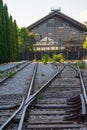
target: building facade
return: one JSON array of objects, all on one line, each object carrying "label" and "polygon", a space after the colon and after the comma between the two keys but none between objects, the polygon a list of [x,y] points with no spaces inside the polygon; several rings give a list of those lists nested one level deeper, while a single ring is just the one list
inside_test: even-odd
[{"label": "building facade", "polygon": [[[45,45],[45,50],[49,47],[52,46],[56,46],[57,51],[58,50],[62,49],[60,50],[76,51],[80,49],[82,49],[83,42],[85,37],[85,32],[87,32],[87,28],[84,25],[77,21],[73,19],[62,13],[61,12],[60,10],[52,10],[49,14],[36,22],[28,27],[26,28],[30,29],[28,30],[34,33],[36,41],[36,45],[34,47],[35,51],[39,51],[40,50],[41,52],[41,47],[42,49],[43,45],[40,41],[46,37],[51,39],[53,40],[53,44],[50,45],[48,40],[47,42],[46,40],[44,47]],[[51,49],[49,49],[47,50],[51,51]],[[43,47],[42,51],[44,49]],[[47,44],[47,48],[46,47]]]}]

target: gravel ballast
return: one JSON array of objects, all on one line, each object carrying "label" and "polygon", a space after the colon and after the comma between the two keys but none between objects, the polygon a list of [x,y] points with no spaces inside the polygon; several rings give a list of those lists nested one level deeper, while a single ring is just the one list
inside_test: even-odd
[{"label": "gravel ballast", "polygon": [[[32,63],[29,65],[21,71],[16,74],[11,78],[9,79],[1,85],[0,86],[0,96],[3,95],[13,95],[11,94],[15,95],[19,95],[17,94],[21,95],[24,94],[28,87],[30,82],[32,72],[34,65],[34,63]],[[39,84],[42,85],[47,81],[48,81],[49,77],[50,79],[53,74],[54,74],[54,70],[51,65],[50,63],[49,65],[49,63],[45,65],[46,64],[39,63],[38,65],[39,69],[38,67],[39,72],[38,74]]]}]

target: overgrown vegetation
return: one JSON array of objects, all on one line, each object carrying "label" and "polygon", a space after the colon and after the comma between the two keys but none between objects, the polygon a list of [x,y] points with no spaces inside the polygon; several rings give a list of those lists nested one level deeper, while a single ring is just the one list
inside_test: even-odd
[{"label": "overgrown vegetation", "polygon": [[87,36],[86,34],[85,40],[83,44],[83,48],[87,50]]},{"label": "overgrown vegetation", "polygon": [[[83,49],[87,50],[87,32],[85,35],[85,40],[83,44]],[[84,22],[84,23],[87,28],[87,21]]]},{"label": "overgrown vegetation", "polygon": [[18,58],[19,53],[22,52],[26,52],[33,51],[33,44],[35,41],[34,34],[33,34],[30,32],[24,27],[21,28],[21,29],[17,26],[16,21],[17,20],[13,20],[13,17],[9,15],[8,10],[8,8],[6,4],[3,4],[3,0],[0,0],[0,63],[3,63],[12,61],[16,61]]},{"label": "overgrown vegetation", "polygon": [[78,61],[76,64],[76,66],[79,66],[79,68],[82,68],[80,69],[85,68],[85,62],[83,61]]},{"label": "overgrown vegetation", "polygon": [[53,54],[53,61],[55,62],[56,61],[61,63],[64,62],[64,57],[62,53],[58,54]]},{"label": "overgrown vegetation", "polygon": [[2,63],[16,60],[18,55],[18,42],[16,41],[18,41],[17,37],[18,39],[17,34],[17,29],[16,20],[13,20],[12,16],[9,16],[8,11],[7,5],[5,4],[3,4],[3,0],[0,0],[0,63]]},{"label": "overgrown vegetation", "polygon": [[2,72],[4,71],[0,70],[0,74],[4,73]]},{"label": "overgrown vegetation", "polygon": [[16,68],[19,68],[19,64],[18,65],[17,63]]},{"label": "overgrown vegetation", "polygon": [[7,71],[7,76],[10,78],[12,78],[15,74],[17,72],[13,71],[9,71],[8,73]]},{"label": "overgrown vegetation", "polygon": [[44,54],[41,60],[43,62],[41,63],[47,64],[49,62],[60,62],[60,63],[64,62],[65,59],[62,53],[58,54],[53,54],[53,55],[52,59],[51,56],[50,58],[48,54]]},{"label": "overgrown vegetation", "polygon": [[39,102],[43,97],[41,93],[39,93],[37,97],[37,102]]},{"label": "overgrown vegetation", "polygon": [[24,27],[20,28],[22,29],[18,28],[18,40],[19,52],[29,52],[33,51],[33,45],[35,42],[34,34],[28,31],[29,30]]},{"label": "overgrown vegetation", "polygon": [[41,73],[42,78],[44,76],[46,75],[43,73]]},{"label": "overgrown vegetation", "polygon": [[49,60],[49,58],[48,54],[44,54],[41,60],[43,62],[41,63],[47,64]]},{"label": "overgrown vegetation", "polygon": [[85,62],[84,61],[80,61],[78,63],[77,61],[77,66],[79,66],[79,68],[82,68],[80,69],[85,68]]},{"label": "overgrown vegetation", "polygon": [[6,78],[7,77],[12,78],[15,74],[16,72],[13,70],[6,72],[2,72],[1,70],[0,77],[2,78]]}]

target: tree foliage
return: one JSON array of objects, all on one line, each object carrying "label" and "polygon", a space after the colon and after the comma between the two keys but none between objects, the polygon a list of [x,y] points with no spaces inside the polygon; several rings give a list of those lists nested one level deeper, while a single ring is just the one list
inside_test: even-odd
[{"label": "tree foliage", "polygon": [[18,51],[18,41],[17,32],[17,28],[16,21],[13,21],[13,20],[12,16],[9,16],[8,11],[7,5],[6,4],[4,5],[2,0],[0,0],[0,63],[8,62],[11,61],[15,61],[17,59]]},{"label": "tree foliage", "polygon": [[62,53],[58,54],[53,54],[53,61],[62,62],[64,62],[64,58],[65,59]]},{"label": "tree foliage", "polygon": [[43,59],[41,59],[44,64],[47,64],[49,60],[49,55],[48,54],[44,54],[42,58]]},{"label": "tree foliage", "polygon": [[34,35],[30,32],[24,27],[20,29],[17,25],[16,22],[16,20],[13,20],[12,15],[11,17],[8,13],[8,9],[6,4],[3,4],[3,0],[0,0],[0,63],[2,63],[12,61],[16,61],[18,57],[18,54],[23,51],[33,51]]},{"label": "tree foliage", "polygon": [[87,28],[87,21],[84,22],[84,23]]},{"label": "tree foliage", "polygon": [[34,38],[34,34],[28,31],[29,30],[24,27],[20,28],[22,29],[18,29],[19,31],[18,30],[19,34],[18,36],[19,44],[20,51],[24,51],[28,52],[33,51],[33,45],[35,41]]},{"label": "tree foliage", "polygon": [[[85,34],[85,40],[83,44],[83,49],[87,49],[87,34]],[[87,21],[84,22],[84,23],[87,28]]]},{"label": "tree foliage", "polygon": [[83,44],[83,48],[86,49],[87,49],[87,37],[86,35],[85,40]]}]

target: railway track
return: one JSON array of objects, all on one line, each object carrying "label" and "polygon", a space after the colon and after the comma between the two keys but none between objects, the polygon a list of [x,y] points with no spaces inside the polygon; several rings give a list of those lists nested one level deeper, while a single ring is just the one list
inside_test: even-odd
[{"label": "railway track", "polygon": [[26,61],[28,62],[22,62],[18,64],[14,65],[10,67],[9,65],[8,68],[5,69],[5,66],[4,68],[2,67],[4,69],[0,70],[0,84],[1,84],[6,81],[6,80],[10,78],[10,74],[13,73],[14,74],[22,70],[32,62],[28,61],[30,62]]},{"label": "railway track", "polygon": [[[20,108],[1,126],[0,130],[84,130],[82,129],[86,130],[87,128],[87,122],[86,124],[87,116],[86,108],[87,102],[86,91],[82,75],[79,68],[77,68],[69,64],[65,64],[67,65],[60,65],[58,68],[56,73],[50,80],[37,90],[33,91],[31,90],[34,90],[33,86],[35,79],[35,73],[32,77],[34,78],[31,81],[30,88],[25,100],[23,100],[23,102]],[[36,73],[36,72],[37,71],[33,72]]]},{"label": "railway track", "polygon": [[[22,106],[24,102],[24,100],[27,98],[25,98],[27,94],[27,90],[28,90],[30,86],[29,85],[27,89],[26,87],[26,92],[25,90],[23,94],[21,93],[19,93],[15,94],[17,93],[12,94],[0,95],[0,114],[1,112],[0,117],[0,126],[5,122],[6,122],[7,119],[9,119],[9,117],[15,113],[15,111],[19,109],[20,103]],[[29,77],[29,80],[33,79],[31,78],[33,74],[34,68],[34,66],[36,65],[32,64],[32,67],[31,71],[28,72],[33,73],[28,75],[32,75]],[[29,63],[28,63],[25,65],[29,65]],[[22,67],[21,69],[23,69]],[[21,103],[22,101],[22,104]]]},{"label": "railway track", "polygon": [[[25,128],[27,130],[48,130],[66,130],[70,129],[71,130],[87,129],[87,124],[83,123],[84,121],[85,123],[86,113],[86,108],[84,100],[82,95],[83,95],[81,82],[80,79],[77,78],[77,72],[75,68],[71,68],[74,66],[67,66],[57,78],[52,82],[48,88],[41,93],[41,100],[39,96],[35,102],[31,104],[31,109],[29,112],[28,118],[26,120],[25,125],[26,123]],[[83,106],[84,108],[81,107]]]}]

